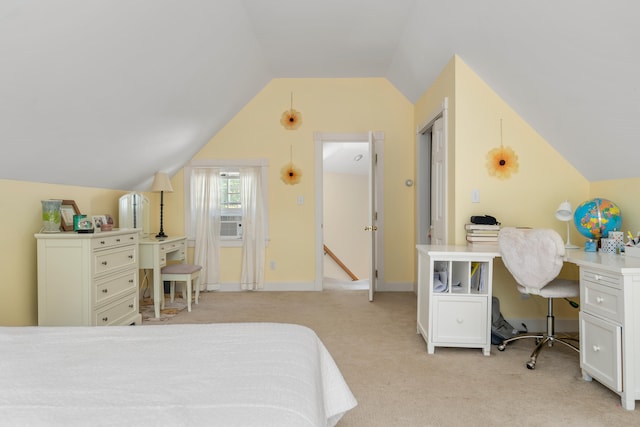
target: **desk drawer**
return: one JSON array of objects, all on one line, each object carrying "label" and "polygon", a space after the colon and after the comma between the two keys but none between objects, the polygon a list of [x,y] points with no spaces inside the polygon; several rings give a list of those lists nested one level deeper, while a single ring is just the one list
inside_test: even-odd
[{"label": "desk drawer", "polygon": [[124,318],[138,312],[138,307],[137,292],[133,292],[132,294],[95,312],[94,317],[94,325],[100,326],[117,325]]},{"label": "desk drawer", "polygon": [[594,378],[600,382],[618,393],[622,391],[622,362],[621,327],[611,323],[592,316],[587,313],[580,312],[580,361],[581,368]]},{"label": "desk drawer", "polygon": [[585,280],[581,280],[581,310],[619,323],[623,322],[624,307],[623,290]]},{"label": "desk drawer", "polygon": [[137,281],[138,269],[133,269],[123,273],[112,275],[96,281],[95,305],[99,305],[109,301],[120,297],[124,294],[132,292],[131,290],[137,289]]},{"label": "desk drawer", "polygon": [[130,268],[137,265],[137,246],[127,246],[104,251],[98,251],[93,254],[94,270],[94,275],[100,275],[115,271],[122,269]]},{"label": "desk drawer", "polygon": [[434,310],[433,333],[433,342],[437,344],[486,344],[488,339],[487,332],[487,297],[467,297],[439,296],[434,298],[433,305]]},{"label": "desk drawer", "polygon": [[607,272],[603,272],[599,270],[581,269],[581,280],[590,282],[597,283],[607,286],[613,287],[618,289],[622,289],[621,276]]}]

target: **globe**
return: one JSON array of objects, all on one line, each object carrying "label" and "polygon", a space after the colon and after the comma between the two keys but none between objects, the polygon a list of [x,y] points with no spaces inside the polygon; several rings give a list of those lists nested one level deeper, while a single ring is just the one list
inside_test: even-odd
[{"label": "globe", "polygon": [[621,229],[622,221],[622,215],[619,207],[609,200],[601,198],[595,198],[582,203],[575,209],[574,216],[574,223],[578,231],[585,237],[598,240],[602,237],[607,237],[609,232]]}]

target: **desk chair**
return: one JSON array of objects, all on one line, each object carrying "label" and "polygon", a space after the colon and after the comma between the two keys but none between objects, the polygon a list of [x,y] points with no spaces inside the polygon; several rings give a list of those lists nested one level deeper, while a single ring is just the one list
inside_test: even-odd
[{"label": "desk chair", "polygon": [[[174,302],[175,286],[175,282],[185,282],[185,287],[183,290],[183,297],[187,302],[188,311],[191,312],[191,304],[192,288],[195,288],[195,303],[198,304],[199,294],[200,289],[199,278],[200,272],[203,268],[199,265],[187,264],[178,263],[180,264],[171,264],[166,266],[161,269],[161,278],[162,282],[166,281],[170,281],[170,301]],[[164,307],[164,295],[162,298],[161,307]]]},{"label": "desk chair", "polygon": [[537,358],[541,350],[546,346],[551,347],[556,343],[561,343],[579,353],[579,348],[571,342],[577,340],[569,337],[560,338],[555,335],[554,325],[553,304],[553,298],[567,298],[579,296],[579,281],[560,279],[556,278],[562,268],[565,251],[563,238],[556,231],[549,229],[521,229],[506,227],[499,232],[498,243],[503,263],[516,281],[519,292],[525,294],[538,295],[548,299],[547,331],[543,333],[537,334],[521,334],[505,340],[498,346],[498,350],[504,351],[507,344],[513,341],[526,338],[532,338],[536,339],[537,344],[525,366],[530,369],[535,369]]}]

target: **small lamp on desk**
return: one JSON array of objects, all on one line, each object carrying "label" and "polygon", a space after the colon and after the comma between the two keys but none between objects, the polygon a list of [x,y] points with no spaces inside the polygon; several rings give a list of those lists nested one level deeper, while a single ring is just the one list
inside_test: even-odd
[{"label": "small lamp on desk", "polygon": [[573,218],[572,208],[570,203],[567,199],[566,201],[562,202],[556,211],[555,216],[558,220],[566,222],[567,226],[567,238],[565,246],[566,249],[577,249],[578,247],[577,245],[573,245],[570,241],[570,222]]},{"label": "small lamp on desk", "polygon": [[156,238],[163,239],[167,237],[163,230],[163,192],[173,192],[170,180],[167,174],[161,172],[157,172],[154,177],[154,180],[150,191],[155,192],[160,192],[161,197],[160,202],[160,230],[156,237]]}]

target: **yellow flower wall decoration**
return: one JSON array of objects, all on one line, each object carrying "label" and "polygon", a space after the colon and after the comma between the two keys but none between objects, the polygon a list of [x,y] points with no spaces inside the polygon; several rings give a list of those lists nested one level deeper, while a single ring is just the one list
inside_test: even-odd
[{"label": "yellow flower wall decoration", "polygon": [[295,166],[292,159],[292,146],[290,146],[290,162],[281,168],[281,179],[285,184],[290,185],[294,185],[299,183],[301,179],[302,175],[301,169]]},{"label": "yellow flower wall decoration", "polygon": [[291,104],[290,109],[283,112],[281,117],[280,122],[285,129],[290,130],[295,130],[301,125],[302,121],[302,114],[298,111],[293,108],[293,92],[291,95]]},{"label": "yellow flower wall decoration", "polygon": [[281,178],[284,183],[290,185],[294,185],[299,183],[302,175],[302,171],[298,168],[291,162],[287,163],[281,170]]},{"label": "yellow flower wall decoration", "polygon": [[499,179],[508,179],[513,174],[518,172],[519,165],[518,162],[518,157],[512,148],[503,146],[502,141],[502,119],[501,122],[501,143],[500,147],[490,150],[487,155],[487,168],[490,176],[495,176]]}]

